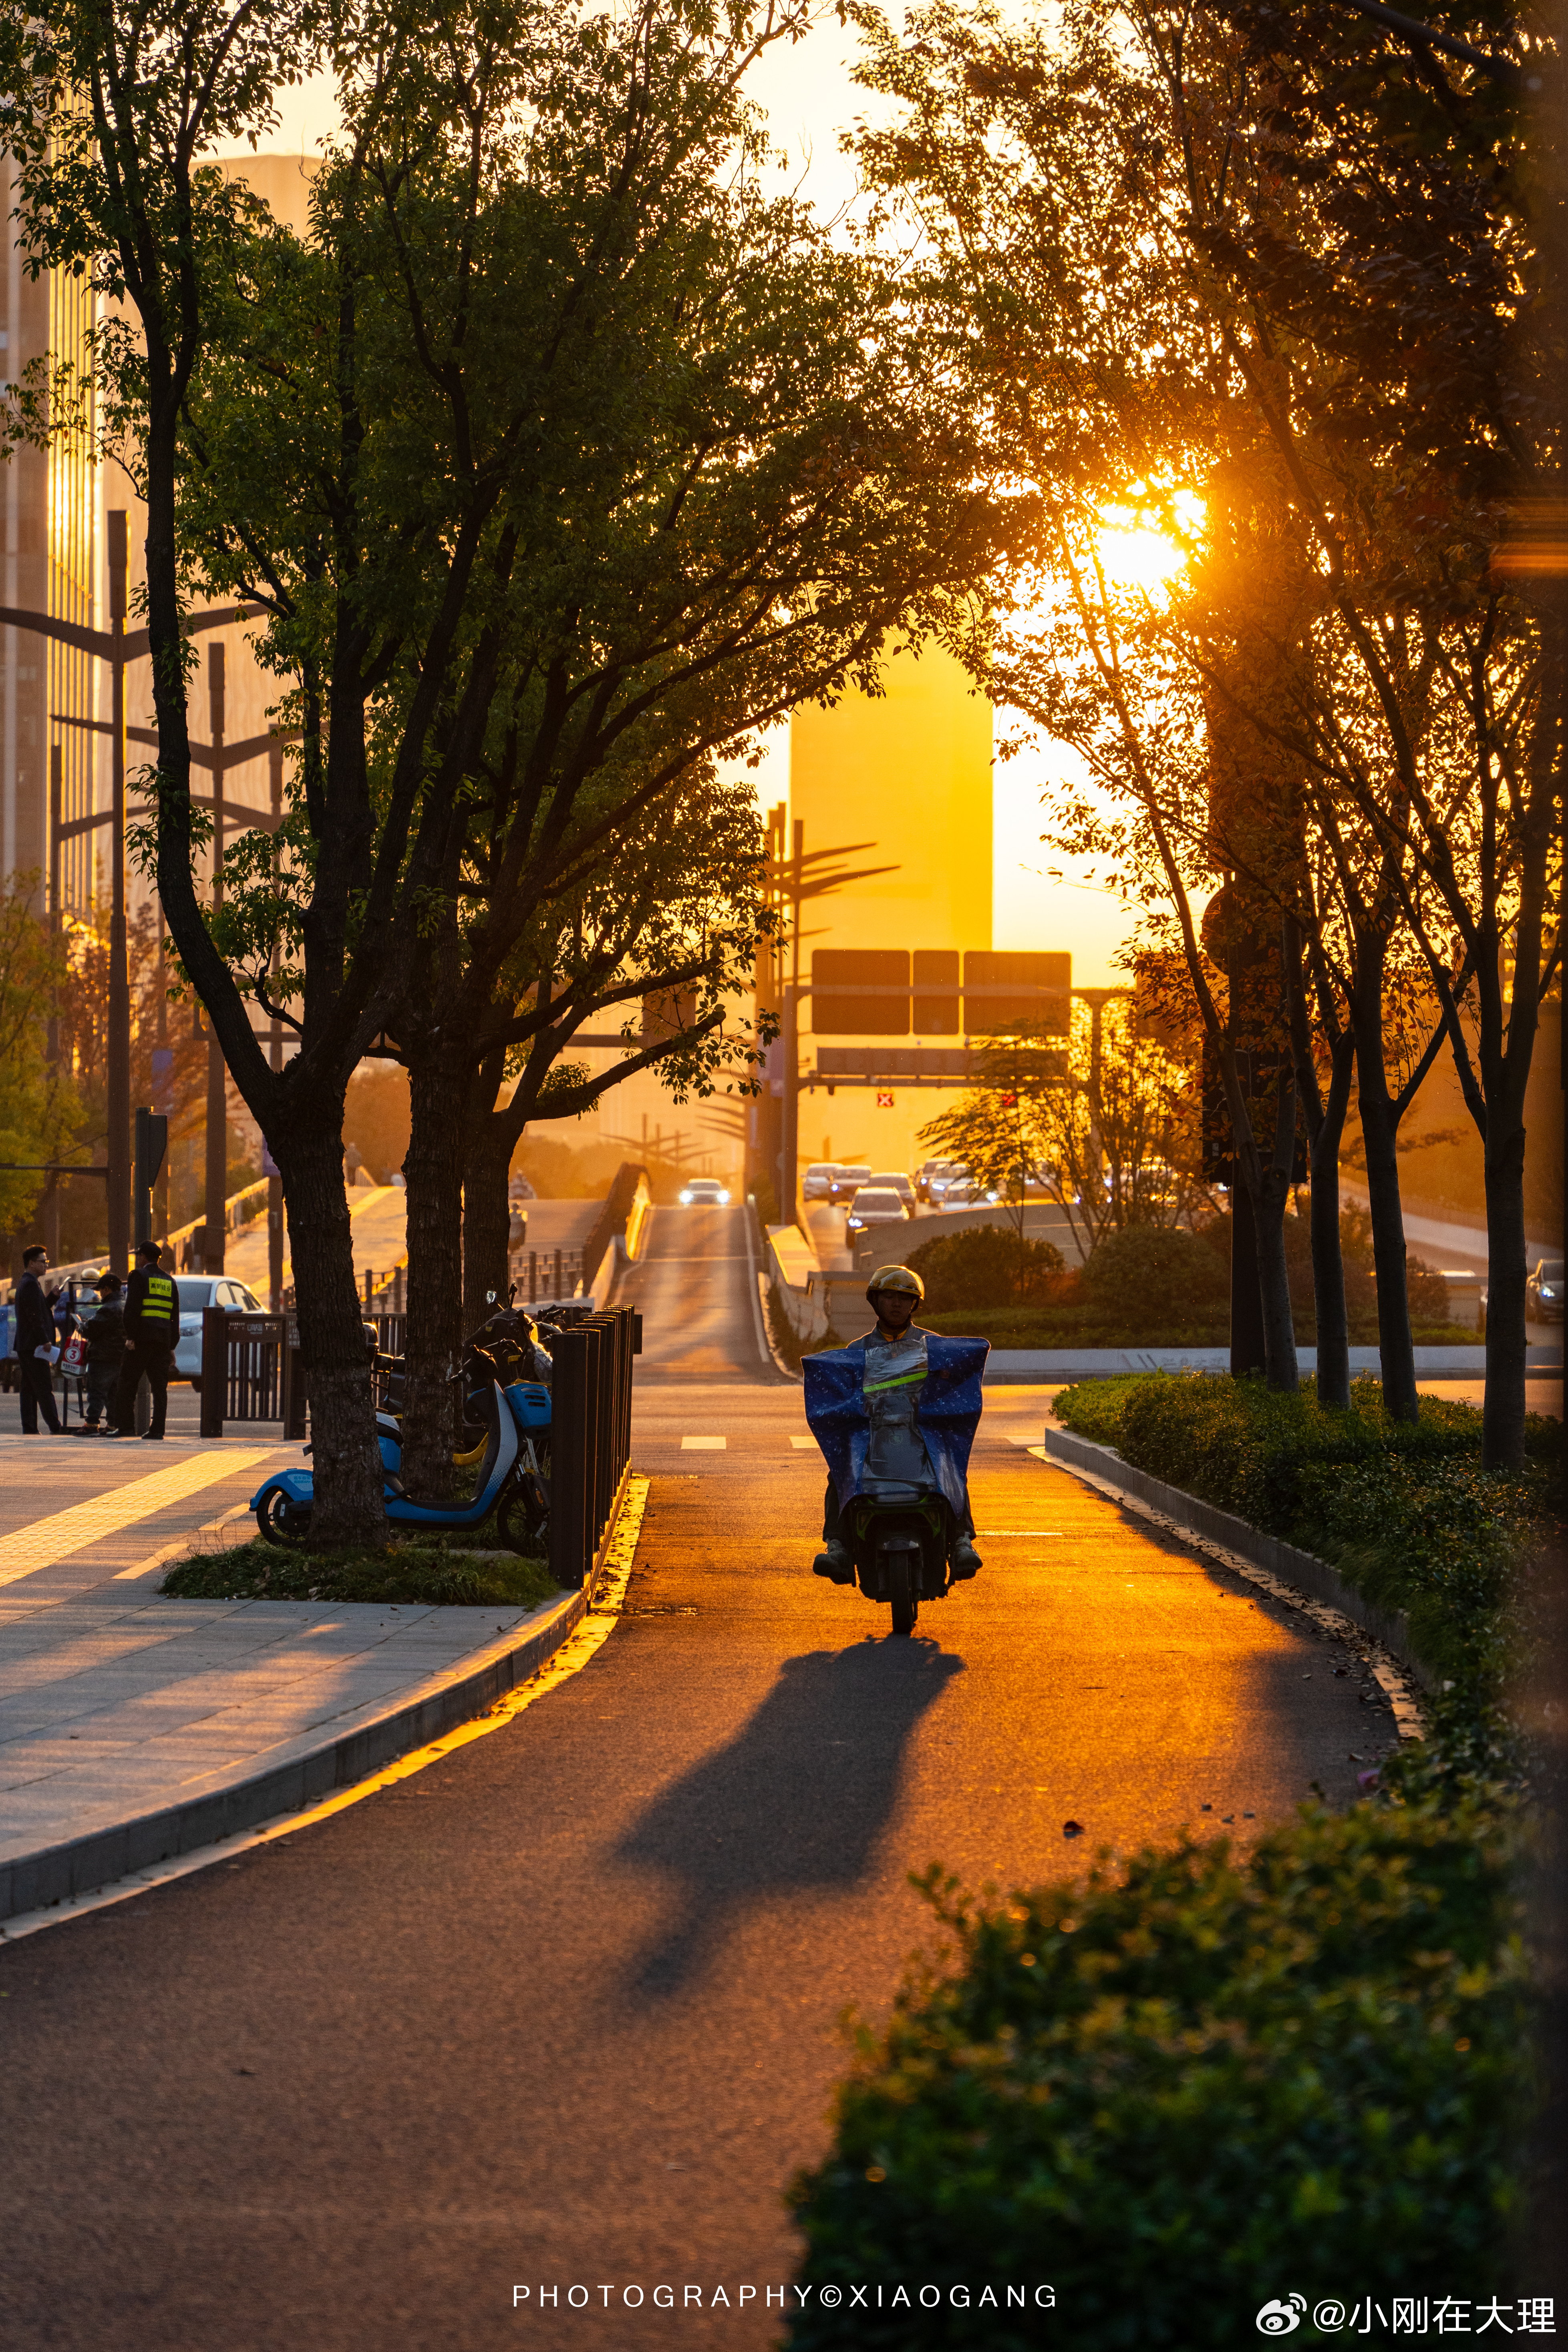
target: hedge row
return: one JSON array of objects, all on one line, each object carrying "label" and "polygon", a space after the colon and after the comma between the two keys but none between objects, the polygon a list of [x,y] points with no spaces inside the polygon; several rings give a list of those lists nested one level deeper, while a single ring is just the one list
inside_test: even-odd
[{"label": "hedge row", "polygon": [[[1259,2306],[1291,2291],[1319,2300],[1420,2295],[1509,2296],[1507,2252],[1520,2122],[1528,2110],[1527,1992],[1510,1874],[1512,1820],[1494,1803],[1415,1804],[1362,1803],[1342,1816],[1313,1809],[1239,1854],[1226,1842],[1191,1843],[988,1906],[970,1906],[933,1868],[924,1886],[957,1946],[949,1966],[908,1979],[885,2033],[859,2032],[857,2064],[839,2092],[834,2152],[791,2192],[807,2250],[800,2282],[811,2291],[786,2339],[795,2352],[873,2344],[1018,2349],[1055,2340],[1081,2351],[1256,2343]],[[1006,2284],[1054,2288],[1050,2318],[1007,2309]],[[894,2282],[942,2290],[937,2308],[892,2304]],[[1297,2340],[1321,2340],[1309,2316]]]}]

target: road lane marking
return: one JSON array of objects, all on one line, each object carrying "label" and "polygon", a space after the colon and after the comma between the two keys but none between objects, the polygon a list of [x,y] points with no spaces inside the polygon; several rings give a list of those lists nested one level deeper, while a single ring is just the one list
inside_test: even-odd
[{"label": "road lane marking", "polygon": [[686,1435],[681,1438],[682,1451],[727,1451],[727,1440],[726,1436]]},{"label": "road lane marking", "polygon": [[9,1584],[61,1560],[223,1478],[246,1470],[277,1450],[271,1446],[257,1450],[212,1452],[192,1456],[34,1523],[0,1539],[0,1586]]},{"label": "road lane marking", "polygon": [[816,1440],[809,1434],[804,1436],[792,1433],[790,1440],[791,1445],[795,1450],[809,1452],[816,1450]]}]

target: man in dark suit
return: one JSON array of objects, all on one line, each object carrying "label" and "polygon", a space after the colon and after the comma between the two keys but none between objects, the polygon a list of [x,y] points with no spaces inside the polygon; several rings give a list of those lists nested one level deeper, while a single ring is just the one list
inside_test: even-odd
[{"label": "man in dark suit", "polygon": [[36,1244],[24,1251],[22,1276],[16,1293],[16,1347],[20,1364],[21,1425],[24,1433],[37,1433],[40,1412],[50,1433],[60,1433],[61,1426],[53,1396],[51,1364],[36,1353],[40,1347],[52,1350],[58,1341],[52,1312],[40,1281],[49,1264],[45,1247]]}]

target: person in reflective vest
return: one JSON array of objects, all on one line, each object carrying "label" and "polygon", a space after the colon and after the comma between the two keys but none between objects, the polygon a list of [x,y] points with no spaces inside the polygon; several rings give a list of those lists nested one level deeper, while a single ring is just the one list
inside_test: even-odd
[{"label": "person in reflective vest", "polygon": [[164,1438],[168,1381],[178,1335],[178,1295],[174,1278],[161,1269],[159,1244],[148,1242],[138,1252],[139,1262],[128,1283],[124,1307],[125,1354],[115,1392],[113,1437],[133,1437],[136,1393],[142,1375],[147,1378],[152,1393],[152,1419],[145,1436],[152,1441]]}]

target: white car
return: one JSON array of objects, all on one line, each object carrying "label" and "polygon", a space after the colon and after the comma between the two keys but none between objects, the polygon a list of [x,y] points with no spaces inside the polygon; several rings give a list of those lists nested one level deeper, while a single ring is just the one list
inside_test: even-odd
[{"label": "white car", "polygon": [[965,1163],[950,1160],[935,1164],[926,1184],[929,1197],[932,1207],[941,1207],[952,1186],[970,1181],[970,1171]]},{"label": "white car", "polygon": [[178,1299],[179,1330],[173,1368],[174,1377],[200,1381],[202,1363],[202,1315],[210,1307],[259,1314],[267,1311],[249,1287],[231,1278],[186,1276],[176,1276],[175,1280]]},{"label": "white car", "polygon": [[984,1187],[972,1178],[966,1177],[945,1185],[939,1203],[943,1212],[972,1208],[975,1206],[994,1204],[1001,1196],[996,1189]]},{"label": "white car", "polygon": [[893,1224],[902,1225],[907,1220],[907,1212],[899,1193],[890,1188],[863,1186],[855,1195],[846,1221],[846,1235],[851,1239],[878,1227]]},{"label": "white car", "polygon": [[917,1200],[915,1186],[910,1176],[902,1171],[873,1171],[868,1179],[868,1186],[879,1190],[891,1190],[897,1193],[910,1216],[913,1216],[916,1211]]},{"label": "white car", "polygon": [[802,1197],[805,1202],[831,1199],[834,1181],[840,1172],[840,1163],[826,1161],[808,1164],[802,1181]]},{"label": "white car", "polygon": [[690,1180],[681,1190],[679,1198],[682,1205],[728,1205],[731,1193],[715,1179],[699,1179]]}]

